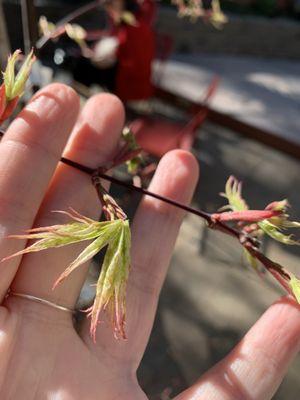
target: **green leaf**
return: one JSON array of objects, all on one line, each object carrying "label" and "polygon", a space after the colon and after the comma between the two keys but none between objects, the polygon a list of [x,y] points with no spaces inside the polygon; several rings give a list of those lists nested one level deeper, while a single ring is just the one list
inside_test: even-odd
[{"label": "green leaf", "polygon": [[107,245],[109,244],[113,237],[117,235],[120,229],[121,220],[117,220],[113,222],[106,225],[102,230],[98,232],[98,237],[79,254],[79,255],[68,267],[60,276],[54,285],[54,288],[60,283],[71,273],[80,266],[85,263],[89,261]]},{"label": "green leaf", "polygon": [[30,240],[35,239],[40,239],[26,248],[14,254],[4,258],[1,262],[5,261],[14,257],[30,253],[64,246],[80,242],[94,239],[100,236],[104,236],[110,234],[118,226],[119,222],[118,220],[112,221],[99,222],[91,220],[71,210],[71,213],[66,213],[74,219],[84,221],[66,224],[50,226],[32,229],[26,235],[13,235],[9,238],[24,239]]},{"label": "green leaf", "polygon": [[[258,222],[259,227],[263,230],[262,231],[273,239],[281,243],[289,245],[300,245],[299,241],[293,239],[293,235],[289,234],[289,235],[284,234],[278,226],[273,224],[271,221],[272,219],[268,220],[265,220]],[[278,216],[277,219],[279,218]]]},{"label": "green leaf", "polygon": [[32,66],[36,59],[33,53],[33,49],[26,58],[21,68],[16,77],[11,94],[12,99],[16,97],[20,97],[24,94],[25,86],[30,74]]},{"label": "green leaf", "polygon": [[16,256],[48,249],[65,246],[70,244],[84,241],[94,239],[65,270],[54,284],[54,288],[73,272],[77,268],[88,261],[106,246],[108,246],[98,281],[94,303],[91,310],[92,321],[91,322],[91,335],[95,338],[100,312],[108,307],[111,314],[114,327],[115,336],[125,338],[125,332],[124,328],[125,320],[125,305],[126,287],[129,271],[130,259],[131,234],[128,220],[119,219],[103,222],[98,222],[83,216],[71,209],[71,212],[60,212],[71,217],[75,222],[67,224],[49,226],[31,229],[26,235],[16,235],[10,237],[21,239],[38,239],[36,242],[24,249],[2,260],[4,261]]},{"label": "green leaf", "polygon": [[9,56],[5,72],[3,74],[4,79],[5,91],[7,101],[9,101],[13,99],[12,95],[14,86],[15,78],[15,65],[21,54],[21,50],[16,50],[13,54]]},{"label": "green leaf", "polygon": [[225,209],[229,209],[233,211],[243,211],[248,210],[248,206],[246,202],[242,197],[242,183],[238,181],[235,177],[231,176],[230,176],[227,181],[225,187],[225,193],[220,193],[223,197],[227,198],[229,204],[221,208],[224,210]]},{"label": "green leaf", "polygon": [[130,247],[131,241],[130,230],[128,221],[122,221],[122,225],[117,235],[110,241],[104,260],[99,278],[97,283],[95,300],[91,312],[92,321],[91,322],[91,336],[95,339],[96,330],[101,311],[109,308],[113,323],[116,338],[125,338],[124,324],[125,320],[125,307],[126,285],[129,273],[130,259]]}]

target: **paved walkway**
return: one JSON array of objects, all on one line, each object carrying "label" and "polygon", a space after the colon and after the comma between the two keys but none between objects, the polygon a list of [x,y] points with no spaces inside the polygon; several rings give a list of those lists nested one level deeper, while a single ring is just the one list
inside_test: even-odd
[{"label": "paved walkway", "polygon": [[[217,232],[206,231],[201,220],[196,216],[188,215],[184,222],[179,236],[168,276],[163,289],[155,325],[147,351],[140,370],[140,379],[151,400],[167,400],[192,383],[204,372],[228,353],[272,302],[283,294],[271,278],[267,277],[264,282],[242,262],[241,250],[234,240]],[[300,219],[299,189],[300,185],[300,163],[286,155],[212,124],[206,123],[200,132],[194,149],[201,166],[201,181],[194,196],[193,205],[210,211],[218,209],[225,201],[217,194],[223,190],[226,179],[231,173],[244,181],[244,196],[253,207],[263,207],[271,201],[288,197],[293,207],[293,217]],[[268,241],[265,250],[268,256],[282,263],[295,272],[300,273],[300,248],[279,245],[275,242]],[[274,396],[274,400],[298,400],[300,391],[300,356],[294,362],[278,393]]]},{"label": "paved walkway", "polygon": [[196,55],[176,55],[166,65],[161,83],[162,87],[193,100],[200,100],[213,74],[218,74],[221,79],[221,84],[212,102],[212,108],[231,115],[242,121],[249,123],[257,127],[262,128],[300,144],[300,62],[256,58],[201,55]]}]

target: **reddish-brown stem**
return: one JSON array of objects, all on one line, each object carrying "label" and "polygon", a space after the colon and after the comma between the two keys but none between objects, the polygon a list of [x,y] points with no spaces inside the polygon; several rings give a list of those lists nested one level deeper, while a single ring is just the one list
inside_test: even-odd
[{"label": "reddish-brown stem", "polygon": [[290,287],[288,283],[290,281],[291,277],[291,276],[287,270],[279,264],[271,260],[263,254],[258,250],[252,246],[248,244],[243,244],[243,245],[251,255],[259,261],[261,262],[261,263],[275,278],[287,292],[293,295],[293,294]]},{"label": "reddish-brown stem", "polygon": [[[264,266],[277,280],[290,294],[291,291],[288,284],[291,275],[279,264],[274,262],[259,251],[258,246],[259,242],[254,238],[248,235],[244,232],[231,227],[220,221],[215,221],[212,217],[213,214],[208,213],[202,210],[198,210],[161,195],[152,192],[148,190],[120,180],[114,177],[110,176],[103,172],[101,172],[106,170],[102,168],[96,170],[66,158],[62,157],[61,162],[93,177],[98,177],[110,182],[124,187],[139,193],[152,197],[200,217],[205,220],[210,228],[213,229],[218,230],[236,238],[249,253],[255,258],[261,262]],[[4,132],[0,130],[0,140],[4,133]]]},{"label": "reddish-brown stem", "polygon": [[110,182],[124,187],[128,189],[157,199],[188,212],[198,216],[205,220],[210,228],[221,231],[227,234],[236,238],[240,241],[247,242],[254,246],[258,246],[260,244],[256,239],[249,236],[243,232],[231,227],[220,221],[214,221],[212,218],[212,214],[206,212],[202,210],[196,209],[193,208],[169,198],[155,193],[148,190],[120,180],[114,177],[110,176],[100,170],[96,170],[96,171],[90,168],[63,157],[61,161],[68,165],[80,170],[81,171],[90,175],[97,173],[99,177]]},{"label": "reddish-brown stem", "polygon": [[102,185],[101,178],[98,172],[94,172],[92,175],[92,182],[97,191],[98,197],[102,205],[102,209],[105,215],[107,220],[112,220],[119,219],[126,220],[127,216],[121,208],[116,202],[109,194],[106,190]]},{"label": "reddish-brown stem", "polygon": [[[110,176],[98,169],[98,170],[93,169],[69,159],[62,157],[60,161],[87,174],[93,176],[97,172],[99,177],[105,180],[110,182],[127,188],[130,190],[152,197],[188,212],[198,216],[205,220],[210,228],[221,231],[227,234],[236,238],[240,241],[249,242],[254,246],[258,246],[258,241],[244,233],[236,229],[231,227],[220,221],[213,221],[211,214],[199,209],[195,209],[186,205],[161,195],[152,192],[148,190],[120,180],[114,177]],[[5,133],[0,131],[0,138]]]}]

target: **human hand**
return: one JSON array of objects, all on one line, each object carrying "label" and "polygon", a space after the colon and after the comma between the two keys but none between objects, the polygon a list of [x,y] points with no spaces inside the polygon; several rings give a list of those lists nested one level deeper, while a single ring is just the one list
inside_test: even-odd
[{"label": "human hand", "polygon": [[[28,299],[6,295],[9,288],[14,292],[30,295],[73,309],[86,275],[87,266],[76,271],[53,292],[52,287],[55,280],[80,251],[79,245],[31,254],[2,263],[0,271],[0,293],[2,305],[0,309],[0,398],[4,400],[117,400],[143,400],[147,398],[137,382],[136,373],[150,334],[160,291],[183,215],[181,211],[151,198],[143,198],[132,225],[132,267],[128,285],[126,330],[128,339],[115,341],[110,326],[102,315],[103,323],[98,327],[96,344],[89,337],[89,321],[85,321],[75,329],[70,313]],[[50,225],[64,222],[63,215],[51,214],[51,210],[65,210],[70,206],[83,214],[95,219],[99,217],[99,204],[97,196],[88,176],[58,161],[62,155],[92,168],[102,165],[113,157],[124,122],[124,112],[120,100],[106,93],[89,99],[78,120],[79,104],[77,96],[71,89],[59,84],[53,84],[40,91],[9,127],[0,145],[0,259],[23,248],[25,243],[6,239],[7,235],[19,233],[34,226]],[[245,399],[266,400],[272,397],[299,348],[300,320],[299,308],[292,300],[283,299],[272,306],[231,353],[190,388],[178,396],[175,400],[214,400]],[[151,190],[185,203],[190,202],[198,177],[198,166],[191,154],[181,151],[173,151],[162,159],[151,184]]]}]

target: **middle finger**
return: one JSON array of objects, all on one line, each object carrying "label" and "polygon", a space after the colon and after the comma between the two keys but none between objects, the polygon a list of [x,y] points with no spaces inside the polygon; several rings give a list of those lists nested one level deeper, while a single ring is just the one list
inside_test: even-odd
[{"label": "middle finger", "polygon": [[[117,97],[107,94],[100,94],[90,99],[85,106],[68,144],[64,156],[92,168],[96,168],[111,159],[116,149],[124,121],[124,112],[122,104]],[[86,267],[82,266],[71,274],[65,281],[54,290],[52,290],[53,284],[70,263],[76,257],[86,244],[73,245],[26,255],[23,260],[12,286],[14,292],[29,294],[72,308],[75,304],[86,275]],[[52,210],[67,210],[70,206],[80,213],[94,219],[100,218],[100,204],[95,190],[88,175],[61,163],[57,169],[35,223],[36,226],[47,226],[66,222],[66,218],[59,214],[52,214]]]}]

